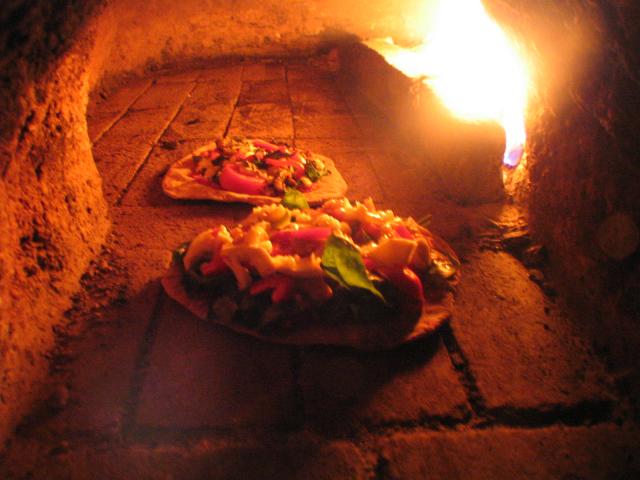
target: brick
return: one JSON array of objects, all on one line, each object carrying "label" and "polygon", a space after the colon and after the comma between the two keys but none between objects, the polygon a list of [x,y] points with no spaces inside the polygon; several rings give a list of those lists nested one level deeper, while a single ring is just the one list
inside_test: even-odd
[{"label": "brick", "polygon": [[159,109],[168,110],[175,110],[183,101],[186,96],[193,87],[193,82],[186,83],[155,83],[139,98],[131,106],[131,111],[148,110],[155,110]]},{"label": "brick", "polygon": [[393,479],[443,478],[454,479],[556,479],[637,478],[640,474],[640,458],[638,454],[639,437],[637,432],[609,425],[591,427],[566,428],[556,427],[531,430],[521,430],[498,428],[478,431],[399,434],[392,436],[382,447],[382,454],[386,464],[384,478]]},{"label": "brick", "polygon": [[326,113],[348,113],[348,107],[344,99],[332,79],[327,80],[307,79],[290,81],[289,86],[289,91],[292,104],[296,110],[307,107],[322,107]]},{"label": "brick", "polygon": [[255,103],[277,103],[288,104],[289,100],[287,85],[284,79],[276,80],[252,81],[243,81],[242,87],[238,101],[239,105]]},{"label": "brick", "polygon": [[371,163],[378,178],[383,179],[381,185],[385,198],[391,201],[397,200],[403,203],[408,202],[422,202],[439,190],[438,178],[429,167],[428,163],[414,153],[409,153],[403,149],[399,148],[393,153],[387,153],[383,151],[373,151],[369,153]]},{"label": "brick", "polygon": [[320,98],[321,95],[332,96],[340,94],[334,75],[329,73],[320,72],[316,69],[312,68],[305,74],[288,74],[289,87],[292,94],[311,95],[316,98]]},{"label": "brick", "polygon": [[226,445],[220,442],[205,440],[189,445],[137,445],[126,447],[111,444],[95,447],[82,445],[72,446],[67,453],[52,455],[46,451],[25,447],[19,450],[14,447],[5,466],[0,464],[0,472],[3,478],[45,478],[53,480],[91,478],[99,479],[130,478],[156,479],[161,478],[174,478],[182,480],[197,480],[205,478],[235,480],[254,479],[363,480],[368,478],[366,465],[359,450],[347,441],[337,441],[318,444],[302,439],[295,439],[262,443],[256,442]]},{"label": "brick", "polygon": [[159,327],[150,357],[137,413],[137,421],[140,426],[184,429],[208,427],[236,427],[246,425],[283,425],[295,418],[290,350],[260,342],[249,337],[236,334],[195,317],[180,305],[167,298],[158,315]]},{"label": "brick", "polygon": [[128,274],[126,304],[110,306],[100,311],[99,324],[92,324],[86,337],[74,344],[75,360],[69,366],[68,381],[70,396],[68,405],[56,418],[56,422],[62,422],[67,432],[80,433],[101,437],[118,435],[122,429],[138,355],[161,288],[158,280],[167,268],[171,257],[169,250],[138,249],[124,250]]},{"label": "brick", "polygon": [[370,158],[367,151],[363,150],[360,143],[356,140],[348,139],[296,140],[296,147],[305,150],[324,155],[332,159],[347,183],[348,187],[347,195],[350,199],[359,200],[370,197],[377,202],[384,200],[383,190],[370,162]]},{"label": "brick", "polygon": [[521,409],[538,409],[569,408],[581,403],[599,404],[612,402],[611,385],[601,364],[584,344],[570,320],[554,305],[548,301],[538,286],[530,280],[524,266],[507,253],[482,252],[470,258],[463,266],[452,323],[453,332],[464,355],[467,359],[481,395],[489,411],[504,412]]},{"label": "brick", "polygon": [[241,106],[236,109],[233,115],[228,134],[230,136],[238,136],[268,138],[289,141],[293,138],[293,128],[292,113],[288,106],[271,103],[265,103],[263,104],[253,104]]},{"label": "brick", "polygon": [[119,119],[120,115],[119,113],[105,112],[106,113],[98,112],[100,113],[87,114],[87,125],[90,141],[94,143]]},{"label": "brick", "polygon": [[264,62],[250,63],[243,66],[242,79],[245,81],[284,80],[285,76],[285,69],[284,65],[278,62]]},{"label": "brick", "polygon": [[287,77],[290,82],[305,82],[324,81],[333,82],[333,81],[338,69],[328,65],[318,64],[315,62],[294,62],[287,63]]},{"label": "brick", "polygon": [[197,80],[199,82],[206,82],[215,81],[226,82],[240,85],[242,78],[243,65],[230,63],[229,64],[210,67],[199,70],[199,74]]},{"label": "brick", "polygon": [[157,72],[155,75],[155,83],[158,84],[181,83],[191,83],[195,81],[199,78],[200,74],[197,70],[189,70],[187,71],[180,71],[176,72],[172,71],[162,72]]},{"label": "brick", "polygon": [[294,116],[304,117],[321,116],[331,116],[350,115],[350,112],[346,103],[340,98],[321,97],[323,98],[311,101],[291,103]]},{"label": "brick", "polygon": [[388,154],[393,154],[397,153],[399,147],[407,145],[407,141],[399,135],[389,119],[378,112],[372,111],[364,106],[357,107],[362,110],[353,109],[355,100],[349,97],[346,101],[353,114],[355,120],[366,142],[373,147],[377,151]]},{"label": "brick", "polygon": [[95,114],[111,113],[120,114],[127,110],[132,103],[151,85],[152,80],[148,78],[130,79],[116,90],[102,98],[94,99],[93,97],[88,107],[88,116],[92,116]]},{"label": "brick", "polygon": [[232,77],[215,80],[209,80],[205,82],[198,82],[187,98],[185,103],[191,105],[204,106],[221,104],[228,105],[234,105],[240,92],[242,83],[239,78]]},{"label": "brick", "polygon": [[347,114],[328,114],[311,112],[307,110],[300,113],[296,113],[293,118],[294,122],[296,139],[322,139],[329,138],[342,139],[361,138],[361,131],[351,115]]},{"label": "brick", "polygon": [[436,419],[459,420],[469,413],[465,393],[459,381],[441,340],[436,335],[430,340],[393,351],[373,354],[360,354],[353,352],[304,352],[300,374],[306,415],[311,418],[338,423],[339,427],[348,426],[355,421],[370,424],[386,424],[396,422],[419,422]]},{"label": "brick", "polygon": [[251,206],[240,204],[209,203],[196,205],[176,205],[165,208],[135,207],[116,207],[112,209],[112,213],[115,232],[120,243],[129,247],[143,247],[173,250],[182,243],[190,240],[203,230],[219,224],[234,224],[250,212]]},{"label": "brick", "polygon": [[103,189],[107,198],[111,204],[115,202],[131,180],[151,150],[152,146],[164,131],[171,116],[169,112],[138,111],[140,112],[129,112],[108,131],[93,148],[94,158],[103,180]]},{"label": "brick", "polygon": [[138,206],[169,207],[177,205],[183,205],[189,202],[176,200],[169,197],[162,191],[161,185],[162,179],[170,165],[199,148],[211,142],[212,140],[205,138],[190,140],[185,140],[170,128],[153,149],[123,198],[122,206]]},{"label": "brick", "polygon": [[233,106],[224,104],[206,105],[199,105],[185,104],[181,110],[168,128],[167,133],[184,140],[201,139],[209,139],[208,143],[216,138],[221,138],[223,137],[233,111]]}]

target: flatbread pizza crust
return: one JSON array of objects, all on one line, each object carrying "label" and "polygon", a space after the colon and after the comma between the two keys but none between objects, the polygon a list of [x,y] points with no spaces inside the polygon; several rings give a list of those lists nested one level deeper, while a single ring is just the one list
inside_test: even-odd
[{"label": "flatbread pizza crust", "polygon": [[[219,188],[213,188],[198,182],[192,177],[193,157],[217,147],[215,143],[211,143],[202,147],[172,164],[163,179],[162,186],[163,191],[170,197],[176,199],[209,200],[224,202],[241,202],[256,205],[261,205],[281,202],[282,198],[278,196],[252,195],[229,191]],[[347,184],[330,158],[315,153],[312,155],[322,160],[327,168],[328,174],[323,176],[307,191],[302,192],[310,205],[317,205],[328,199],[343,197],[347,190]]]},{"label": "flatbread pizza crust", "polygon": [[249,328],[234,320],[235,308],[231,301],[225,302],[224,297],[217,297],[211,294],[187,292],[184,281],[184,270],[180,264],[174,261],[162,281],[162,285],[169,296],[181,304],[199,318],[224,326],[239,333],[249,335],[264,341],[280,344],[305,346],[316,345],[324,345],[350,347],[361,351],[377,351],[391,349],[403,344],[412,342],[425,337],[433,333],[450,318],[454,295],[449,291],[443,292],[437,303],[424,303],[421,311],[399,312],[385,318],[378,318],[366,323],[355,323],[348,318],[342,318],[330,325],[304,321],[304,311],[300,316],[300,320],[292,330],[281,333],[265,333],[258,329]]}]

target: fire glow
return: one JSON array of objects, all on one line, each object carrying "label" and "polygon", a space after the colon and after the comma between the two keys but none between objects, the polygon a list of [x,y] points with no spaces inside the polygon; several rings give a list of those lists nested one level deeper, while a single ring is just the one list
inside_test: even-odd
[{"label": "fire glow", "polygon": [[432,89],[455,116],[469,122],[496,121],[504,128],[506,137],[505,164],[511,166],[517,165],[523,153],[526,139],[524,120],[529,84],[527,67],[513,43],[488,14],[479,0],[441,0],[434,14],[432,30],[425,35],[421,44],[410,49],[399,48],[379,48],[379,41],[369,42],[370,46],[380,52],[389,63],[410,77],[419,78]]}]

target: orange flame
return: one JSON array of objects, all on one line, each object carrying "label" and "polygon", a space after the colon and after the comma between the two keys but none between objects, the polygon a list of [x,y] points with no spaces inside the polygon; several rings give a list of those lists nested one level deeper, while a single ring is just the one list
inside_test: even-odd
[{"label": "orange flame", "polygon": [[[527,66],[516,49],[514,44],[487,13],[480,0],[441,0],[432,22],[433,30],[424,37],[422,44],[411,49],[383,49],[382,53],[388,62],[409,76],[416,78],[424,77],[424,82],[433,89],[442,101],[457,117],[467,121],[496,121],[503,126],[506,136],[505,164],[515,166],[521,157],[526,139],[524,120],[529,87],[529,78]],[[375,48],[375,41],[369,44]]]}]

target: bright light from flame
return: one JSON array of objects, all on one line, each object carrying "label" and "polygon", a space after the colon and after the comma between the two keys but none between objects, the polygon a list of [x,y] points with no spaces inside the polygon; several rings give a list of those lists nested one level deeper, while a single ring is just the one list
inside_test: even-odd
[{"label": "bright light from flame", "polygon": [[411,77],[425,77],[424,82],[432,88],[454,115],[466,121],[477,121],[494,120],[502,125],[506,134],[506,145],[504,164],[516,166],[522,155],[526,138],[524,118],[528,92],[528,71],[514,44],[487,13],[480,0],[441,0],[432,31],[425,37],[422,44],[412,49],[396,49],[393,53],[383,52],[387,61]]}]

